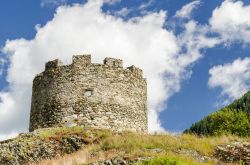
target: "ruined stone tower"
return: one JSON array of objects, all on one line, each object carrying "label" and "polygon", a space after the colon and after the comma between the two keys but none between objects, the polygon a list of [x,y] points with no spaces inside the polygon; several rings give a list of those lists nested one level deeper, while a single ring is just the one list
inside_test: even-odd
[{"label": "ruined stone tower", "polygon": [[147,106],[146,81],[143,77],[142,70],[133,66],[124,69],[120,59],[108,58],[104,58],[104,64],[95,64],[91,63],[91,55],[78,55],[73,57],[72,64],[68,65],[64,65],[57,59],[53,61],[50,61],[45,64],[45,71],[37,75],[33,81],[33,88],[30,121],[30,131],[40,128],[67,126],[73,126],[77,125],[89,127],[101,128],[105,128],[113,130],[128,130],[146,132],[147,130]]}]

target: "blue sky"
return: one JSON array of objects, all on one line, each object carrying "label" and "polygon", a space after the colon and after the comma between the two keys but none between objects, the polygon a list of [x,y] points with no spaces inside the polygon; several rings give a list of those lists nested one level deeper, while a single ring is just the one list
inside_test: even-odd
[{"label": "blue sky", "polygon": [[[61,30],[56,23],[66,26],[77,20],[87,19],[84,14],[93,14],[93,19],[103,19],[117,28],[117,36],[122,33],[129,36],[127,41],[134,43],[134,47],[126,46],[123,39],[117,47],[132,54],[136,52],[141,56],[133,60],[133,56],[126,55],[116,56],[124,59],[125,64],[133,64],[146,70],[145,77],[149,79],[150,88],[156,87],[156,91],[149,89],[149,108],[155,118],[149,124],[154,125],[151,130],[165,130],[171,132],[180,132],[210,113],[238,98],[250,88],[250,62],[249,58],[250,42],[250,5],[250,0],[240,1],[203,0],[197,1],[184,0],[180,1],[168,0],[143,0],[99,1],[101,5],[92,3],[93,6],[101,6],[101,13],[96,14],[83,6],[90,2],[79,0],[43,0],[39,1],[29,0],[22,2],[18,0],[2,0],[0,4],[0,18],[1,22],[0,29],[1,60],[0,99],[0,118],[6,119],[0,123],[0,138],[4,139],[19,132],[26,131],[29,114],[28,106],[31,93],[31,81],[35,74],[41,72],[45,61],[58,57],[67,63],[73,53],[91,53],[94,59],[99,62],[102,57],[100,53],[113,55],[119,53],[116,49],[107,52],[95,45],[82,44],[82,50],[76,46],[75,50],[69,49],[63,49],[66,55],[59,55],[61,46],[60,35],[51,38],[46,36],[52,36]],[[138,38],[154,44],[154,36],[159,44],[159,49],[166,50],[165,54],[157,56],[157,46],[147,51],[149,55],[143,57],[144,50],[138,48],[141,44]],[[98,32],[112,35],[113,32],[105,31],[89,17],[93,27],[100,30]],[[82,36],[82,40],[77,38],[78,43],[87,40],[92,40],[91,35],[85,37],[85,31],[80,31]],[[73,13],[82,9],[83,15],[70,18],[67,12]],[[44,34],[44,45],[48,44],[48,50],[41,50],[47,47],[41,46],[39,38],[42,38],[40,34]],[[143,33],[147,29],[155,35],[151,36]],[[189,4],[190,12],[184,10],[184,6]],[[104,14],[111,16],[113,19],[105,20]],[[149,16],[145,25],[140,21]],[[137,33],[133,34],[129,29],[134,28]],[[74,37],[74,27],[69,26]],[[73,6],[77,3],[82,4],[79,8]],[[56,10],[63,4],[61,12]],[[161,15],[160,11],[165,11],[165,17]],[[78,25],[83,29],[89,25]],[[177,14],[182,9],[183,16]],[[67,40],[65,36],[61,36],[61,40]],[[160,63],[164,59],[171,62]],[[164,70],[153,66],[163,66]],[[92,52],[92,46],[98,50]],[[135,48],[135,52],[126,49]],[[33,42],[40,43],[33,46]],[[189,47],[188,43],[195,43]],[[50,44],[56,46],[50,48]],[[14,113],[17,117],[11,117]],[[31,68],[26,67],[32,64]],[[148,64],[153,65],[147,68]],[[24,74],[18,71],[23,70]],[[53,34],[49,28],[53,29]],[[97,42],[93,38],[93,43]],[[47,54],[57,54],[51,56]],[[31,61],[26,61],[30,57]],[[159,57],[159,61],[154,60]],[[153,74],[157,70],[157,74]],[[19,109],[14,106],[19,106]]]}]

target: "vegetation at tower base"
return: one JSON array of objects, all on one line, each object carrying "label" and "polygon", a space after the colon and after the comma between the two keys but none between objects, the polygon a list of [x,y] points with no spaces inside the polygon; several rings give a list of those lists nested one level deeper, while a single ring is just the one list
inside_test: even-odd
[{"label": "vegetation at tower base", "polygon": [[[199,137],[187,134],[175,136],[166,134],[149,134],[130,132],[114,132],[107,130],[79,127],[63,127],[42,129],[38,129],[30,133],[20,135],[16,138],[0,142],[0,165],[18,165],[22,164],[37,165],[47,164],[70,165],[101,165],[105,164],[110,165],[196,165],[213,165],[225,162],[246,163],[250,160],[250,139],[233,136],[211,137]],[[227,150],[232,151],[239,151],[234,153],[233,158]],[[228,147],[228,143],[233,145]]]},{"label": "vegetation at tower base", "polygon": [[230,134],[240,136],[250,136],[250,91],[244,95],[244,96],[225,107],[209,115],[200,121],[192,125],[189,129],[184,131],[186,133],[194,133],[200,135],[217,135]]}]

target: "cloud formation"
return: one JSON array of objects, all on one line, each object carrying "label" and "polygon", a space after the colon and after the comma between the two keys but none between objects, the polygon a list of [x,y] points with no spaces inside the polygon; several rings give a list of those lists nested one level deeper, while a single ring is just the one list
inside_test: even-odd
[{"label": "cloud formation", "polygon": [[[101,9],[104,3],[114,4],[119,0],[91,0],[83,4],[76,4],[72,6],[62,6],[57,9],[53,19],[49,21],[43,26],[36,26],[37,33],[32,40],[21,39],[7,41],[2,51],[6,55],[9,62],[7,75],[6,79],[9,84],[8,89],[0,92],[0,132],[1,136],[10,134],[14,135],[17,132],[27,131],[29,118],[32,81],[35,75],[43,71],[45,62],[57,58],[61,59],[66,64],[71,63],[71,57],[75,54],[92,54],[92,61],[96,63],[101,63],[104,58],[108,56],[116,58],[120,58],[124,60],[124,65],[128,66],[133,64],[143,69],[148,82],[148,105],[149,129],[151,132],[156,131],[164,131],[159,120],[159,113],[165,109],[167,100],[175,93],[179,91],[183,80],[189,78],[192,72],[190,68],[193,64],[203,56],[203,50],[207,48],[211,48],[223,42],[222,37],[210,37],[212,27],[219,35],[224,36],[223,31],[216,30],[214,21],[216,13],[210,20],[210,25],[201,25],[192,19],[190,14],[200,3],[200,1],[194,1],[186,5],[180,10],[176,12],[177,18],[185,18],[181,25],[184,31],[177,35],[171,30],[163,28],[167,22],[166,11],[152,12],[146,12],[141,16],[129,18],[125,20],[121,18],[119,14],[105,13]],[[121,15],[127,12],[125,8]],[[215,10],[223,9],[221,6]],[[233,3],[230,0],[226,3]]]},{"label": "cloud formation", "polygon": [[183,6],[180,10],[176,12],[175,16],[181,18],[191,18],[191,14],[193,10],[197,8],[200,4],[201,3],[200,0],[196,0]]},{"label": "cloud formation", "polygon": [[244,5],[243,1],[226,0],[222,2],[221,6],[217,7],[213,12],[211,19],[209,21],[211,28],[212,31],[218,33],[223,41],[229,43],[237,41],[242,42],[249,45],[250,41],[250,5]]},{"label": "cloud formation", "polygon": [[148,2],[144,3],[143,3],[137,8],[140,10],[144,10],[153,4],[155,0],[148,0]]},{"label": "cloud formation", "polygon": [[201,50],[213,46],[217,43],[212,39],[207,38],[207,32],[206,27],[198,25],[195,21],[191,20],[184,26],[184,32],[180,35],[176,36],[172,31],[163,28],[167,20],[165,11],[146,13],[142,16],[138,17],[133,17],[127,20],[124,20],[117,16],[103,12],[101,8],[105,1],[99,0],[88,1],[86,4],[76,4],[72,6],[62,6],[58,8],[53,19],[49,21],[42,27],[37,26],[37,33],[33,40],[19,39],[7,41],[3,51],[8,57],[10,64],[8,70],[7,80],[10,85],[8,91],[0,91],[0,97],[3,101],[0,104],[0,110],[5,109],[1,112],[0,119],[0,134],[6,134],[11,131],[27,131],[29,118],[32,80],[36,74],[44,70],[44,63],[55,58],[59,58],[66,64],[71,62],[71,56],[74,54],[92,54],[93,63],[101,63],[106,56],[110,56],[123,59],[126,67],[133,64],[143,69],[148,82],[148,103],[149,131],[163,131],[159,118],[159,113],[165,109],[165,104],[169,97],[180,90],[180,85],[181,81],[189,77],[191,73],[187,68],[201,57]]},{"label": "cloud formation", "polygon": [[[218,35],[220,42],[226,45],[229,45],[235,42],[239,42],[245,45],[250,43],[250,5],[245,5],[242,1],[224,0],[221,5],[213,10],[212,16],[209,21],[210,31]],[[222,90],[221,95],[226,97],[222,104],[226,104],[242,96],[246,91],[250,89],[249,79],[249,71],[250,67],[249,62],[249,57],[244,59],[236,59],[234,62],[221,65],[215,66],[209,70],[210,77],[208,84],[210,88],[220,87]]]},{"label": "cloud formation", "polygon": [[41,7],[46,7],[44,6],[50,5],[57,6],[66,4],[68,1],[69,0],[41,0],[41,4],[40,2]]},{"label": "cloud formation", "polygon": [[114,12],[114,16],[115,15],[119,17],[124,17],[128,15],[131,11],[132,10],[125,7],[123,8],[118,11]]},{"label": "cloud formation", "polygon": [[10,84],[8,91],[1,91],[0,96],[3,101],[0,104],[1,113],[0,118],[0,134],[4,134],[11,130],[26,131],[28,127],[31,93],[32,80],[36,74],[43,71],[45,62],[59,57],[65,63],[70,63],[72,54],[81,54],[88,53],[92,54],[93,62],[101,63],[106,56],[110,56],[123,59],[126,67],[133,64],[143,69],[148,80],[149,114],[149,126],[150,130],[163,130],[158,119],[158,112],[164,107],[160,106],[169,95],[167,90],[174,88],[174,84],[166,89],[164,78],[166,70],[172,74],[179,74],[172,68],[177,66],[173,66],[177,57],[178,47],[175,36],[170,32],[162,28],[166,18],[166,14],[164,11],[148,14],[141,17],[132,18],[127,21],[121,19],[103,12],[101,8],[103,1],[90,1],[83,5],[65,6],[58,8],[53,19],[44,26],[37,29],[37,33],[34,39],[30,40],[20,39],[9,41],[8,40],[3,50],[8,57],[10,64],[8,70],[7,80]]},{"label": "cloud formation", "polygon": [[222,90],[221,94],[229,97],[229,101],[231,101],[240,97],[250,89],[250,58],[245,58],[243,59],[239,58],[237,59],[231,63],[215,66],[209,70],[210,77],[209,80],[208,84],[210,88],[220,87]]},{"label": "cloud formation", "polygon": [[216,37],[209,37],[210,33],[210,31],[209,26],[205,25],[199,25],[198,22],[197,22],[193,20],[189,20],[188,22],[184,24],[184,28],[185,30],[179,35],[178,36],[178,42],[182,50],[182,51],[178,53],[182,53],[182,57],[181,55],[182,60],[179,60],[183,63],[187,63],[182,65],[185,65],[190,64],[196,61],[200,58],[202,57],[202,51],[206,48],[211,48],[221,43],[219,39]]},{"label": "cloud formation", "polygon": [[3,58],[0,58],[0,76],[3,74],[4,70],[4,65],[6,62],[7,61]]}]

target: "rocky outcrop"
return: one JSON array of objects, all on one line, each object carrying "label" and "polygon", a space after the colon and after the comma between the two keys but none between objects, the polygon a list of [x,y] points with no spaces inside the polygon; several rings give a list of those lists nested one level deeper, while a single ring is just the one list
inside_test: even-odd
[{"label": "rocky outcrop", "polygon": [[199,162],[205,163],[209,162],[207,161],[211,159],[211,158],[201,154],[197,151],[195,150],[187,149],[181,148],[183,149],[179,149],[175,151],[175,152],[179,154],[184,155],[190,156],[196,159],[197,160],[199,160]]},{"label": "rocky outcrop", "polygon": [[250,143],[244,142],[235,142],[230,144],[217,146],[214,152],[214,156],[220,160],[220,161],[228,163],[237,163],[241,162],[247,164],[245,165],[250,165]]},{"label": "rocky outcrop", "polygon": [[152,159],[151,157],[146,157],[142,158],[138,158],[133,160],[127,160],[123,158],[115,158],[107,160],[97,162],[88,164],[91,165],[132,165],[143,162],[144,161]]},{"label": "rocky outcrop", "polygon": [[[190,138],[185,135],[182,137],[173,137],[166,135],[154,135],[136,134],[132,132],[112,132],[109,130],[93,129],[81,127],[59,127],[57,128],[40,129],[30,133],[25,134],[21,134],[16,138],[0,142],[0,165],[18,165],[30,163],[37,164],[47,162],[52,162],[56,161],[60,164],[66,162],[66,164],[84,163],[92,163],[89,165],[127,165],[144,163],[167,162],[178,162],[182,163],[183,159],[178,159],[178,157],[186,157],[192,160],[193,164],[201,164],[205,163],[220,164],[234,163],[237,164],[240,162],[245,165],[250,165],[250,143],[244,142],[236,142],[223,145],[211,138],[209,143],[207,138],[204,144],[204,139],[196,139],[197,137]],[[204,149],[210,149],[214,148],[214,154],[211,154],[212,149],[207,152],[202,152],[199,148]],[[193,142],[198,142],[197,146],[189,146]],[[170,156],[169,158],[168,152],[174,155],[174,159]],[[236,138],[240,141],[244,141],[245,139]],[[220,146],[215,147],[217,143]],[[68,162],[64,160],[70,160]]]},{"label": "rocky outcrop", "polygon": [[33,134],[23,134],[23,135],[17,138],[12,140],[6,141],[0,143],[0,164],[3,165],[17,165],[24,164],[30,162],[37,162],[44,159],[48,159],[61,155],[68,153],[72,153],[80,149],[86,144],[88,143],[86,139],[84,137],[75,135],[65,136],[58,138],[41,139],[37,138],[38,137]]}]

